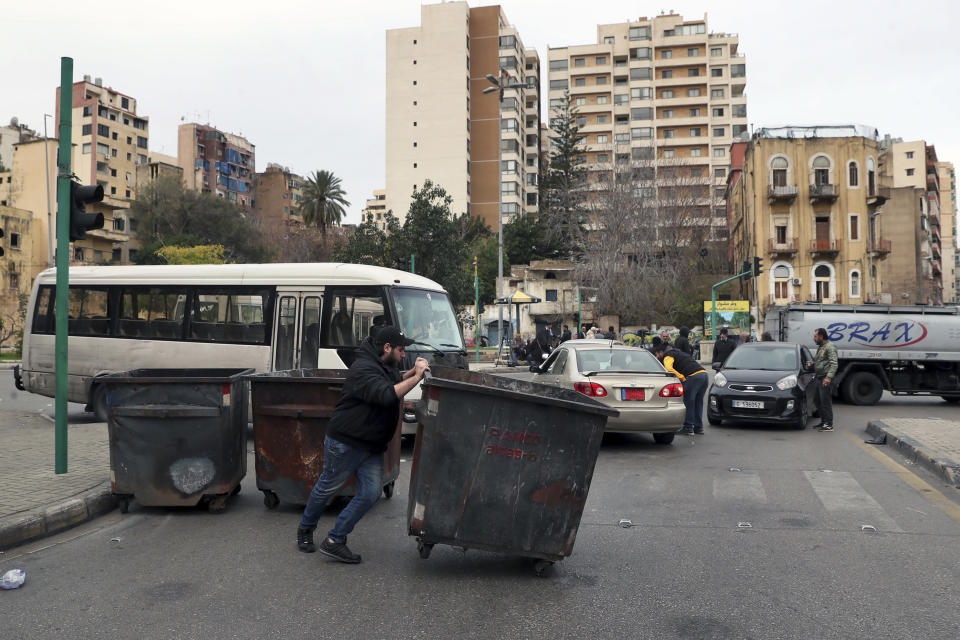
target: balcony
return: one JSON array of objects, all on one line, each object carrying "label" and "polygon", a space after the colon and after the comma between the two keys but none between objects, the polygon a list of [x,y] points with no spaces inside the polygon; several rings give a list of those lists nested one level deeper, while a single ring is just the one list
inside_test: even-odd
[{"label": "balcony", "polygon": [[796,198],[798,194],[798,187],[795,185],[782,185],[780,186],[768,185],[768,203],[783,202],[792,203]]},{"label": "balcony", "polygon": [[891,191],[889,187],[880,187],[875,189],[873,194],[867,196],[867,202],[868,206],[879,206],[885,203],[891,197]]},{"label": "balcony", "polygon": [[810,254],[815,256],[816,255],[834,257],[838,255],[842,248],[842,240],[816,239],[811,242]]},{"label": "balcony", "polygon": [[834,202],[838,197],[838,190],[837,185],[829,184],[822,184],[820,185],[810,185],[809,190],[809,195],[811,203],[820,202]]},{"label": "balcony", "polygon": [[892,243],[890,240],[882,238],[878,238],[874,240],[868,240],[867,247],[867,252],[875,256],[884,256],[890,253],[892,248]]},{"label": "balcony", "polygon": [[768,239],[768,254],[772,256],[794,256],[798,253],[799,239],[797,238],[791,238],[787,242],[779,243],[772,239]]}]

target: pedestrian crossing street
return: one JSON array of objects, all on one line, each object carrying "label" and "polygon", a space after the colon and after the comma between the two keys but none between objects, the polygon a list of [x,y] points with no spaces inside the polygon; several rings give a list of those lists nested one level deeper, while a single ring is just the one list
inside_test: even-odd
[{"label": "pedestrian crossing street", "polygon": [[[632,474],[618,481],[618,495],[588,500],[586,518],[592,520],[609,512],[616,522],[624,517],[635,525],[725,527],[759,529],[807,529],[886,533],[937,533],[960,536],[960,525],[893,475],[874,472],[821,469],[759,470],[731,468],[702,470],[686,474],[677,470],[654,470]],[[593,482],[609,481],[601,470]]]}]

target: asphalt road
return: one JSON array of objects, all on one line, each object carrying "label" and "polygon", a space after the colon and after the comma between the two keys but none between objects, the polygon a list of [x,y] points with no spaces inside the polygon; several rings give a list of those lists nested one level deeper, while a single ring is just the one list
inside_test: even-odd
[{"label": "asphalt road", "polygon": [[[892,416],[957,416],[957,409],[938,400],[886,398],[880,406],[865,409],[838,405],[835,434],[762,427],[708,427],[705,437],[678,437],[673,446],[655,446],[647,436],[606,436],[572,556],[538,579],[525,559],[437,546],[428,560],[421,560],[405,526],[410,445],[406,445],[396,497],[378,502],[350,538],[351,547],[363,554],[364,563],[350,567],[295,550],[295,530],[301,509],[286,505],[268,512],[255,485],[252,458],[242,491],[219,516],[199,509],[177,510],[132,506],[129,515],[115,513],[61,535],[0,555],[0,569],[25,568],[28,582],[19,590],[0,592],[0,616],[4,638],[254,638],[258,637],[429,638],[955,638],[960,604],[958,555],[960,523],[956,490],[863,441],[866,420]],[[333,522],[334,508],[321,521],[321,532]]]}]

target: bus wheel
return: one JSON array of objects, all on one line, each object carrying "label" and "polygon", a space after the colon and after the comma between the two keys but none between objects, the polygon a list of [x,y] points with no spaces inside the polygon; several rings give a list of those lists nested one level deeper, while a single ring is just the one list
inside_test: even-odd
[{"label": "bus wheel", "polygon": [[107,398],[106,387],[102,384],[97,386],[93,389],[91,404],[93,412],[97,420],[101,422],[105,422],[108,420],[107,411]]},{"label": "bus wheel", "polygon": [[851,403],[855,405],[875,405],[882,396],[883,386],[879,378],[871,372],[865,371],[858,371],[849,376],[845,381],[843,397],[848,398]]}]

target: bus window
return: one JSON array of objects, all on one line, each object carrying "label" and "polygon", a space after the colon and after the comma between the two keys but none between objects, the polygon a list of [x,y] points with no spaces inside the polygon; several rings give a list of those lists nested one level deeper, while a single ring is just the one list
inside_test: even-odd
[{"label": "bus window", "polygon": [[38,291],[32,326],[32,333],[45,334],[52,334],[55,332],[54,299],[54,287],[50,286],[41,286]]},{"label": "bus window", "polygon": [[355,347],[368,337],[373,326],[380,324],[388,324],[385,320],[385,307],[382,294],[378,288],[349,289],[343,288],[332,288],[327,296],[329,310],[324,314],[325,318],[322,334],[323,345],[330,347]]},{"label": "bus window", "polygon": [[76,287],[70,287],[68,299],[68,335],[83,336],[109,336],[108,290]]},{"label": "bus window", "polygon": [[293,296],[282,296],[279,301],[279,314],[277,326],[277,335],[275,345],[275,357],[274,370],[287,370],[293,368],[296,324],[297,298]]},{"label": "bus window", "polygon": [[317,368],[318,356],[320,332],[320,313],[321,305],[320,298],[316,296],[309,296],[304,298],[303,305],[303,310],[301,354],[301,368]]},{"label": "bus window", "polygon": [[253,293],[219,293],[200,291],[193,296],[193,306],[190,313],[189,339],[195,340],[244,344],[266,344],[266,325],[263,320],[265,303],[270,293],[261,289]]},{"label": "bus window", "polygon": [[125,289],[122,294],[119,326],[121,335],[129,337],[138,337],[148,339],[181,339],[183,334],[184,312],[186,301],[186,294],[175,290],[165,290],[158,288],[150,289]]}]

